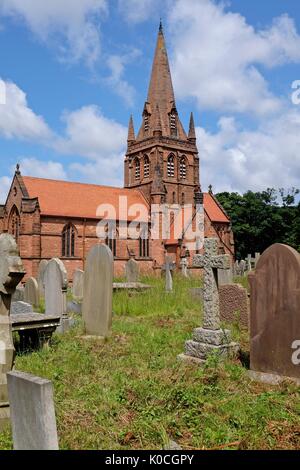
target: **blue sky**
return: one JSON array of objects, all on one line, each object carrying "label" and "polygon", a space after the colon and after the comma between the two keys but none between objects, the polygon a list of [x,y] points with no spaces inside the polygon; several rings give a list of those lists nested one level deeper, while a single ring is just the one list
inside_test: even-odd
[{"label": "blue sky", "polygon": [[207,0],[56,0],[47,3],[35,0],[0,0],[0,71],[1,87],[5,92],[5,103],[0,104],[0,200],[4,201],[16,163],[20,161],[22,172],[28,175],[116,185],[123,185],[123,159],[126,146],[127,122],[132,112],[137,131],[146,95],[160,16],[162,16],[179,112],[186,129],[190,111],[194,112],[197,131],[202,186],[204,191],[211,182],[215,191],[227,190],[244,191],[248,189],[259,190],[268,187],[285,187],[300,186],[300,107],[291,101],[292,83],[300,78],[300,6],[298,0],[233,0],[226,2]]}]

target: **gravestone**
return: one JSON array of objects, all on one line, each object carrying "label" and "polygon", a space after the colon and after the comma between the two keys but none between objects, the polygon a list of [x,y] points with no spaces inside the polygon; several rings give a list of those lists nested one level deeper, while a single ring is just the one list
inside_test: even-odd
[{"label": "gravestone", "polygon": [[186,342],[184,355],[179,355],[180,359],[188,359],[203,364],[211,353],[216,352],[221,356],[226,357],[235,354],[238,349],[238,345],[230,340],[230,331],[221,329],[221,321],[219,307],[218,278],[218,269],[228,269],[230,265],[230,259],[229,255],[218,255],[218,240],[214,238],[204,240],[204,255],[194,255],[193,260],[193,266],[199,268],[204,268],[203,306],[203,326],[194,330],[193,339]]},{"label": "gravestone", "polygon": [[6,373],[12,370],[14,358],[14,349],[12,335],[12,329],[10,321],[10,312],[12,295],[15,291],[16,287],[25,275],[17,244],[14,238],[8,234],[1,234],[0,237],[0,431],[9,423],[9,410]]},{"label": "gravestone", "polygon": [[33,314],[33,308],[31,304],[25,302],[19,301],[15,302],[12,302],[11,305],[11,315],[20,315]]},{"label": "gravestone", "polygon": [[98,244],[93,247],[88,254],[86,263],[86,267],[84,277],[84,297],[82,307],[83,318],[87,337],[95,337],[102,341],[111,334],[112,314],[113,273],[113,256],[109,247],[103,244]]},{"label": "gravestone", "polygon": [[245,329],[249,329],[249,305],[248,294],[247,290],[238,284],[219,285],[220,312],[221,320],[231,323],[237,323],[241,328]]},{"label": "gravestone", "polygon": [[12,301],[24,301],[24,287],[20,285],[16,288],[16,289],[12,297]]},{"label": "gravestone", "polygon": [[130,258],[125,265],[125,269],[126,281],[128,283],[134,283],[138,282],[139,276],[139,265],[137,261],[132,258]]},{"label": "gravestone", "polygon": [[219,286],[231,284],[233,283],[233,274],[231,266],[229,269],[218,269],[218,284]]},{"label": "gravestone", "polygon": [[47,260],[42,260],[39,264],[37,279],[39,291],[39,294],[40,298],[44,298],[45,296],[45,285],[44,276],[45,272],[48,262]]},{"label": "gravestone", "polygon": [[7,373],[9,401],[10,405],[14,450],[58,450],[58,442],[55,413],[53,397],[53,389],[51,381],[37,377],[27,373],[16,371]]},{"label": "gravestone", "polygon": [[300,379],[300,254],[289,246],[281,244],[274,244],[265,251],[258,261],[255,272],[249,273],[250,292],[250,367],[254,374],[263,381],[271,375],[280,379],[280,377],[288,377]]},{"label": "gravestone", "polygon": [[35,278],[31,277],[26,281],[24,289],[24,300],[25,302],[30,304],[34,307],[38,307],[40,302],[39,295],[39,289],[38,284]]},{"label": "gravestone", "polygon": [[170,257],[166,256],[165,263],[166,264],[162,267],[165,271],[165,290],[168,294],[169,293],[173,292],[173,283],[172,270],[176,269],[175,268],[175,264]]},{"label": "gravestone", "polygon": [[67,311],[67,293],[68,281],[66,269],[62,261],[57,258],[53,258],[47,265],[44,275],[45,291],[45,314],[50,316],[55,315],[59,315],[61,318],[61,325],[57,331],[62,333],[68,330],[70,326],[70,322]]},{"label": "gravestone", "polygon": [[180,262],[181,269],[181,273],[185,278],[189,278],[188,267],[188,259],[185,257],[183,257]]},{"label": "gravestone", "polygon": [[73,278],[72,293],[74,298],[78,300],[82,300],[83,298],[83,289],[84,277],[84,273],[82,270],[78,269],[74,271]]}]

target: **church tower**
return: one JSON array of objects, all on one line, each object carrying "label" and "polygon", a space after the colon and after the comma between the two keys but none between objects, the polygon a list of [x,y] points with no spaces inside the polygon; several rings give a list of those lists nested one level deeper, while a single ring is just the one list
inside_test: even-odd
[{"label": "church tower", "polygon": [[147,98],[142,115],[142,124],[137,134],[135,134],[133,119],[130,117],[128,132],[128,146],[125,161],[125,187],[139,189],[150,203],[181,204],[193,204],[201,198],[199,175],[199,161],[193,116],[191,113],[188,135],[184,129],[177,110],[162,25],[160,24]]}]

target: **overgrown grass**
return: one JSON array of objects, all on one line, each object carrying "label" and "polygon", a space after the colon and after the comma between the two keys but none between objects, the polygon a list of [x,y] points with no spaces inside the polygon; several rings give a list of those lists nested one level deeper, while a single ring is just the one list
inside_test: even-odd
[{"label": "overgrown grass", "polygon": [[[81,338],[82,324],[64,336],[55,336],[51,348],[17,357],[16,368],[50,379],[53,383],[60,445],[61,449],[161,449],[169,438],[175,439],[184,449],[196,448],[291,449],[300,448],[299,391],[293,383],[285,383],[277,388],[251,382],[245,369],[238,360],[220,363],[217,358],[211,357],[204,369],[177,360],[177,355],[183,352],[185,339],[190,338],[193,328],[200,324],[201,306],[189,295],[190,282],[175,277],[174,294],[164,294],[164,282],[159,279],[147,279],[153,286],[152,291],[130,295],[120,291],[114,294],[113,335],[104,346]],[[0,434],[0,449],[12,448],[10,433]],[[248,348],[247,334],[243,333],[241,342]],[[234,336],[241,339],[241,332],[235,326]]]}]

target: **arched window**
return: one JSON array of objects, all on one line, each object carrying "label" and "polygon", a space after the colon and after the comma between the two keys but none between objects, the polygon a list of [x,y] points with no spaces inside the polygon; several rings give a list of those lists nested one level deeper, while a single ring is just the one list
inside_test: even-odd
[{"label": "arched window", "polygon": [[9,233],[14,236],[14,237],[17,243],[18,242],[20,231],[20,217],[19,212],[15,204],[11,210],[9,218]]},{"label": "arched window", "polygon": [[150,174],[150,163],[149,158],[146,154],[144,157],[144,178],[149,178]]},{"label": "arched window", "polygon": [[168,158],[167,163],[167,176],[170,177],[174,177],[175,175],[175,168],[174,159],[174,155],[170,155]]},{"label": "arched window", "polygon": [[135,168],[135,180],[140,180],[140,162],[138,158],[137,159],[136,157],[134,166]]},{"label": "arched window", "polygon": [[180,159],[179,170],[179,174],[181,179],[186,179],[187,174],[187,170],[186,159],[187,158],[183,157]]},{"label": "arched window", "polygon": [[76,241],[77,235],[77,231],[74,225],[70,223],[64,227],[62,234],[62,257],[75,257]]},{"label": "arched window", "polygon": [[139,256],[142,258],[148,258],[150,255],[150,251],[149,234],[147,225],[143,227],[141,231],[141,235],[139,239]]},{"label": "arched window", "polygon": [[170,131],[172,136],[177,136],[177,121],[176,114],[173,110],[170,114]]},{"label": "arched window", "polygon": [[107,234],[105,242],[112,252],[113,256],[116,257],[117,255],[117,241],[118,235],[117,230],[113,229],[112,229],[108,227]]}]

